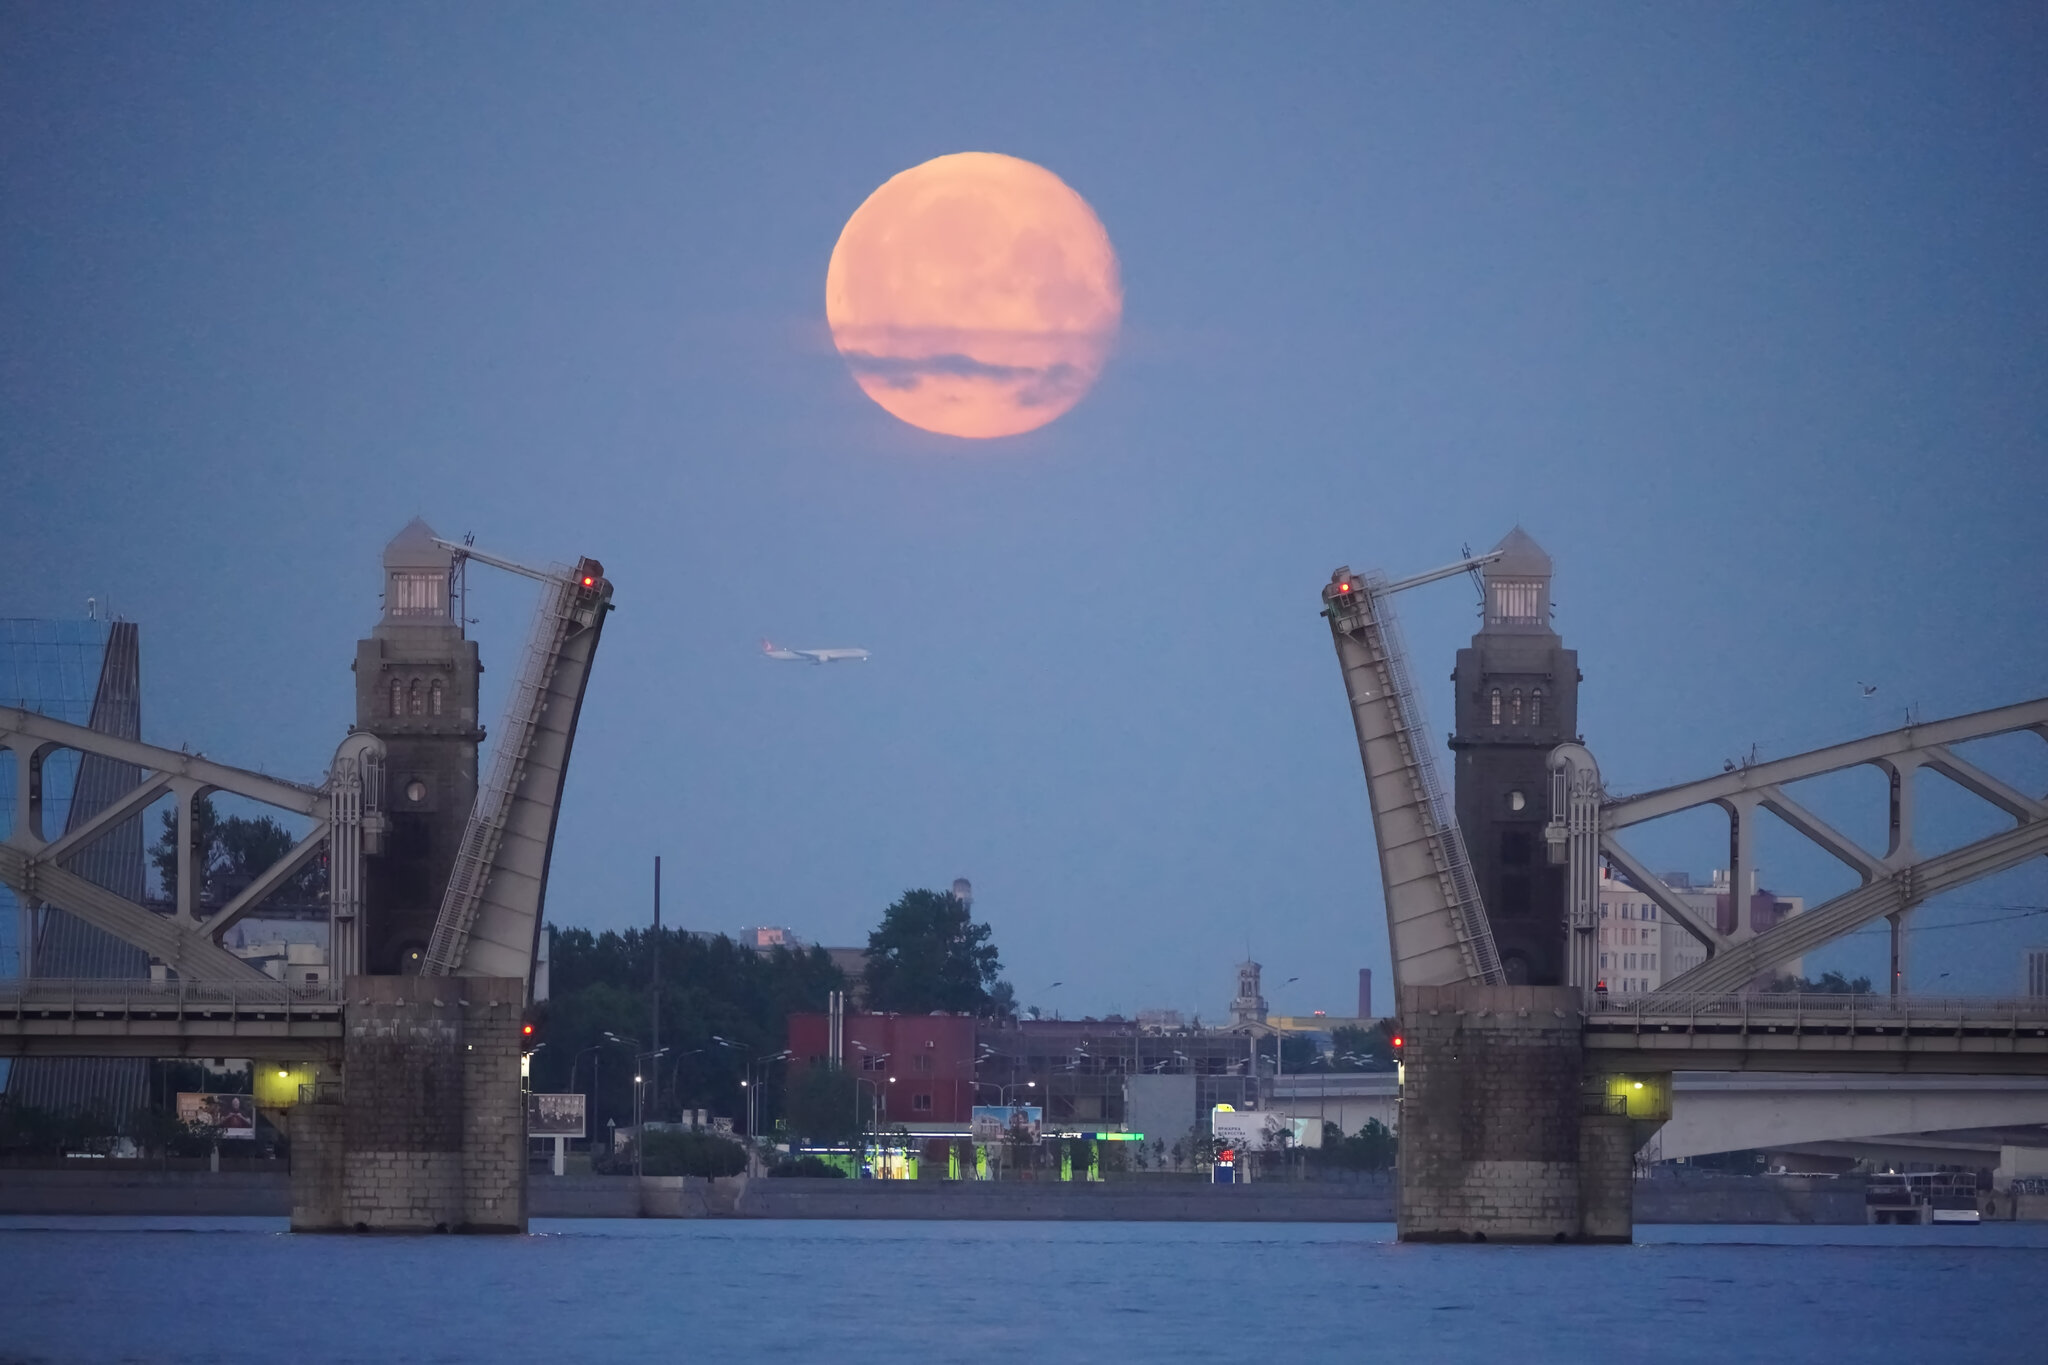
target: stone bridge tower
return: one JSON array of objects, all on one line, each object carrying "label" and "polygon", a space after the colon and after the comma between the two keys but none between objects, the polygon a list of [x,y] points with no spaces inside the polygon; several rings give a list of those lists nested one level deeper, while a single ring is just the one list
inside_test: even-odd
[{"label": "stone bridge tower", "polygon": [[1575,651],[1566,649],[1551,625],[1552,561],[1530,536],[1517,526],[1495,547],[1503,555],[1483,569],[1484,606],[1481,629],[1458,655],[1455,672],[1455,801],[1457,817],[1509,985],[1565,985],[1565,869],[1549,863],[1542,834],[1549,815],[1548,755],[1558,744],[1576,739],[1578,670]]},{"label": "stone bridge tower", "polygon": [[356,729],[376,735],[386,744],[384,800],[389,822],[379,854],[366,860],[362,971],[372,975],[416,973],[432,934],[452,865],[477,793],[478,747],[485,734],[477,712],[480,665],[477,644],[467,638],[453,596],[453,556],[435,543],[435,532],[416,517],[384,548],[383,614],[370,636],[358,642],[355,663]]}]

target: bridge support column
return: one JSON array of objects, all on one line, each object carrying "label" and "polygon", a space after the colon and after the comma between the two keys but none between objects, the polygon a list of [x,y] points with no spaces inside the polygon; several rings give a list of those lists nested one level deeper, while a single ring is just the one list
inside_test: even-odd
[{"label": "bridge support column", "polygon": [[1579,1174],[1581,1241],[1625,1243],[1632,1241],[1634,1164],[1636,1124],[1625,1115],[1582,1113],[1580,1121],[1580,1151]]},{"label": "bridge support column", "polygon": [[524,1100],[519,1072],[525,982],[511,978],[449,977],[349,977],[343,1065],[338,1097],[326,1087],[293,1112],[293,1226],[295,1230],[518,1232],[526,1231]]},{"label": "bridge support column", "polygon": [[1632,1128],[1627,1116],[1583,1115],[1584,1061],[1579,993],[1571,988],[1467,985],[1405,988],[1400,994],[1404,1053],[1399,1164],[1398,1235],[1404,1241],[1626,1242],[1632,1238]]}]

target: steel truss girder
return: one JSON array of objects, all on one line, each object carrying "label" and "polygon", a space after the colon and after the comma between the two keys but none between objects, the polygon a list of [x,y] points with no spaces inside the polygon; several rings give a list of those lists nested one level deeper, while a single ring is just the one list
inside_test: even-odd
[{"label": "steel truss girder", "polygon": [[[1710,960],[1650,993],[1654,996],[1738,991],[1759,973],[1813,950],[1880,917],[1893,917],[1896,948],[1904,914],[1934,895],[2048,853],[2048,800],[2029,796],[1953,754],[1950,744],[2028,730],[2048,740],[2048,697],[1922,725],[1915,725],[1791,757],[1740,767],[1707,779],[1604,803],[1601,813],[1602,850],[1680,926],[1708,947]],[[1729,938],[1700,923],[1613,837],[1614,831],[1710,803],[1727,810],[1731,821],[1730,897],[1737,910],[1737,933]],[[1757,809],[1769,810],[1793,830],[1858,873],[1861,886],[1759,934],[1745,935],[1751,816]],[[1890,846],[1883,857],[1872,854],[1787,795],[1782,785],[1862,765],[1875,765],[1888,773],[1892,782]],[[2017,820],[2017,827],[1933,857],[1922,858],[1914,848],[1911,774],[1922,766],[1933,770]]]},{"label": "steel truss girder", "polygon": [[2033,822],[1926,859],[1785,920],[1768,931],[1734,943],[1689,972],[1685,972],[1650,995],[1731,992],[1741,989],[1757,974],[1784,961],[1812,951],[1879,918],[1905,912],[1934,896],[2048,853],[2048,822]]},{"label": "steel truss girder", "polygon": [[[21,794],[13,827],[0,845],[0,880],[28,900],[49,903],[149,953],[186,979],[244,981],[270,979],[220,946],[219,937],[317,854],[329,836],[330,797],[326,791],[184,753],[109,735],[18,708],[0,707],[0,748],[15,752]],[[221,790],[314,819],[314,829],[223,908],[202,920],[196,912],[196,873],[181,856],[178,912],[167,916],[110,891],[66,869],[62,863],[169,791],[178,799],[181,833],[189,829],[191,804],[210,790]],[[35,768],[46,754],[63,748],[102,756],[141,768],[141,780],[78,828],[52,841],[43,837],[29,799]]]},{"label": "steel truss girder", "polygon": [[[1959,768],[1969,767],[1946,752],[1946,745],[2025,730],[2041,732],[2048,727],[2048,697],[2027,702],[1900,729],[1782,759],[1743,766],[1706,779],[1603,803],[1602,828],[1612,831],[1710,803],[1762,793],[1765,789],[1857,766],[1910,758],[1942,770],[1935,758]],[[1971,783],[1956,778],[1967,790]]]},{"label": "steel truss girder", "polygon": [[[18,708],[0,707],[0,746],[21,750],[35,748],[65,748],[95,754],[135,765],[159,776],[190,779],[207,788],[218,789],[323,821],[327,816],[327,793],[322,789],[219,763],[208,758],[109,735]],[[24,848],[22,813],[18,813],[16,827],[8,842]],[[38,741],[26,746],[22,740]]]},{"label": "steel truss girder", "polygon": [[28,900],[47,902],[147,952],[183,977],[198,980],[269,980],[262,972],[221,947],[209,932],[180,923],[178,917],[158,913],[52,863],[30,858],[12,845],[0,844],[0,880]]}]

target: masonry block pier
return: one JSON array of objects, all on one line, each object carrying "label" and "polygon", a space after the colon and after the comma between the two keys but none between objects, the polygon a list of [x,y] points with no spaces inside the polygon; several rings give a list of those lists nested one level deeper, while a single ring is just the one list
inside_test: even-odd
[{"label": "masonry block pier", "polygon": [[1632,1237],[1632,1123],[1626,1113],[1607,1114],[1603,1084],[1597,1082],[1587,1099],[1580,994],[1571,988],[1464,985],[1407,987],[1401,994],[1404,1053],[1397,1235],[1404,1241],[1628,1242]]},{"label": "masonry block pier", "polygon": [[517,978],[379,976],[348,979],[341,1082],[318,1086],[293,1110],[292,1223],[294,1230],[525,1232],[527,1227],[523,1098],[520,1067],[525,982]]}]

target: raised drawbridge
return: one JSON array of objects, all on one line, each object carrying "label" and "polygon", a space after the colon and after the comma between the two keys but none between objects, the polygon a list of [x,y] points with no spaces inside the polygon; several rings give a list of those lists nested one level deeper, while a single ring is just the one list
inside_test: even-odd
[{"label": "raised drawbridge", "polygon": [[442,540],[451,553],[538,580],[543,587],[533,626],[490,763],[461,841],[422,968],[423,974],[530,978],[537,947],[556,822],[571,749],[594,654],[610,603],[611,587],[597,561],[585,558],[573,570],[560,565],[541,570]]},{"label": "raised drawbridge", "polygon": [[1343,676],[1365,771],[1377,843],[1396,986],[1443,986],[1464,983],[1499,984],[1503,979],[1501,964],[1457,821],[1436,772],[1423,706],[1410,678],[1392,596],[1400,591],[1469,572],[1498,557],[1497,553],[1464,560],[1424,574],[1391,582],[1378,573],[1355,574],[1347,567],[1337,569],[1321,595]]},{"label": "raised drawbridge", "polygon": [[[64,722],[32,711],[0,706],[0,747],[13,755],[16,817],[0,845],[0,879],[27,903],[52,905],[148,953],[164,970],[162,984],[98,982],[82,989],[99,999],[115,991],[124,999],[218,983],[256,998],[276,983],[221,945],[224,936],[316,857],[328,857],[333,984],[297,995],[332,996],[340,980],[361,971],[367,859],[379,852],[388,813],[382,740],[360,731],[345,739],[323,784],[300,783]],[[539,571],[465,546],[448,546],[459,556],[538,578],[543,586],[541,602],[487,775],[468,822],[427,957],[429,973],[517,978],[530,984],[557,814],[584,692],[612,588],[595,559]],[[314,822],[291,849],[218,907],[202,904],[194,831],[194,804],[212,792],[226,792]],[[111,890],[81,874],[82,857],[101,839],[166,796],[175,800],[178,853],[177,890],[171,905],[157,908]],[[45,829],[43,770],[52,756],[66,750],[99,757],[122,776],[93,817],[62,833]],[[13,995],[62,993],[64,983],[31,979],[5,983]],[[115,1050],[150,1056],[150,1029],[142,1026]]]}]

